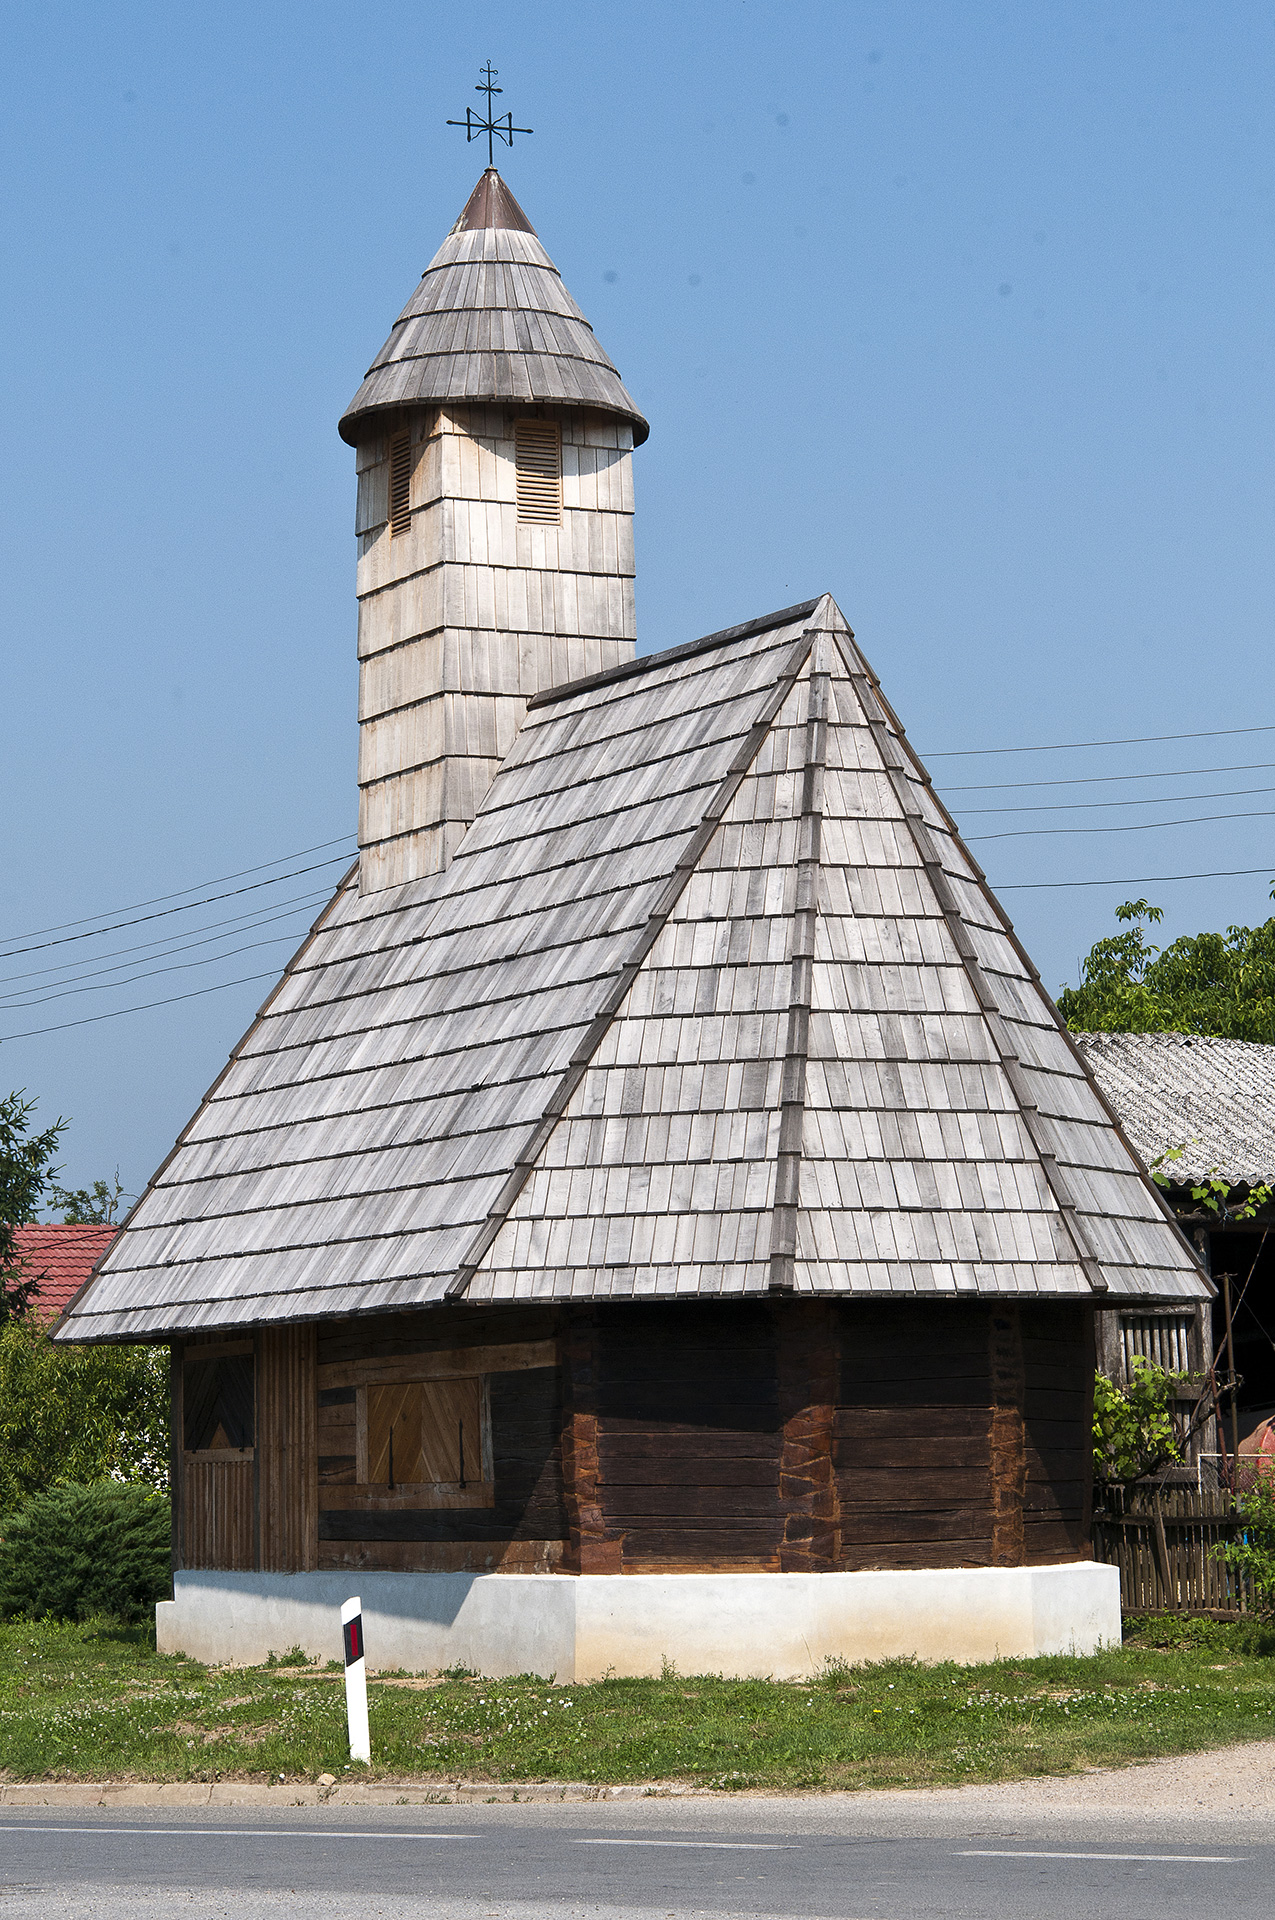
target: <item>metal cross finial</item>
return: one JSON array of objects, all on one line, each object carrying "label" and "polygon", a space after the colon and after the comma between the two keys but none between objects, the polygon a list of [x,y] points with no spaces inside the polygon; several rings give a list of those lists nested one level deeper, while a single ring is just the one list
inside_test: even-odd
[{"label": "metal cross finial", "polygon": [[467,133],[467,143],[486,134],[489,148],[489,166],[494,165],[494,138],[500,138],[512,149],[514,134],[531,135],[535,130],[528,128],[517,128],[513,126],[511,113],[496,117],[492,112],[493,96],[504,91],[494,84],[497,72],[488,61],[482,72],[483,77],[474,89],[487,94],[487,114],[485,118],[477,114],[473,108],[467,108],[466,121],[448,120],[447,125],[464,127]]}]

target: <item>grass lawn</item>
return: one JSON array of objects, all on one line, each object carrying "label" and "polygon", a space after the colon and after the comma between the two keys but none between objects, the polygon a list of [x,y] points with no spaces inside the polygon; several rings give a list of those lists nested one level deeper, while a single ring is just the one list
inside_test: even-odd
[{"label": "grass lawn", "polygon": [[[489,1781],[682,1782],[717,1788],[802,1788],[945,1784],[1053,1774],[1275,1735],[1275,1633],[1257,1627],[1149,1620],[1131,1624],[1124,1648],[1091,1658],[1045,1658],[967,1667],[921,1667],[903,1662],[830,1670],[811,1685],[679,1676],[555,1687],[535,1679],[487,1681],[460,1674],[431,1679],[387,1676],[370,1684],[373,1778],[422,1782]],[[155,1653],[147,1628],[19,1622],[0,1625],[0,1780],[245,1778],[303,1780],[346,1770],[344,1696],[340,1673],[302,1664],[215,1670]]]}]

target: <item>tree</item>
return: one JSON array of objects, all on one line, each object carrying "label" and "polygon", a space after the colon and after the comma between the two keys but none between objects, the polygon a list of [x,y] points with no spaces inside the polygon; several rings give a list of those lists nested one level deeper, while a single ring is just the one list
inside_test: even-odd
[{"label": "tree", "polygon": [[1275,917],[1254,928],[1230,925],[1225,932],[1183,936],[1162,950],[1147,939],[1147,929],[1162,920],[1162,910],[1141,899],[1118,906],[1115,917],[1128,929],[1097,942],[1081,963],[1079,988],[1064,987],[1057,998],[1060,1011],[1073,1031],[1172,1031],[1275,1043]]},{"label": "tree", "polygon": [[1099,1372],[1095,1379],[1093,1426],[1093,1461],[1096,1481],[1128,1485],[1182,1459],[1181,1439],[1173,1418],[1174,1389],[1185,1376],[1167,1373],[1141,1356],[1134,1357],[1131,1381],[1121,1386]]},{"label": "tree", "polygon": [[126,1198],[117,1168],[113,1183],[98,1178],[91,1189],[68,1190],[55,1183],[51,1186],[48,1204],[51,1210],[59,1214],[63,1224],[115,1225],[121,1198]]},{"label": "tree", "polygon": [[58,1169],[51,1165],[67,1123],[61,1117],[40,1134],[30,1134],[29,1127],[37,1102],[25,1098],[25,1088],[0,1098],[0,1325],[28,1310],[41,1276],[31,1272],[17,1251],[13,1228],[35,1221],[46,1191],[52,1185]]},{"label": "tree", "polygon": [[167,1490],[169,1393],[167,1349],[119,1345],[56,1345],[47,1338],[48,1319],[34,1310],[0,1327],[0,1519],[34,1495],[69,1482],[84,1485],[105,1479],[141,1482],[162,1492]]}]

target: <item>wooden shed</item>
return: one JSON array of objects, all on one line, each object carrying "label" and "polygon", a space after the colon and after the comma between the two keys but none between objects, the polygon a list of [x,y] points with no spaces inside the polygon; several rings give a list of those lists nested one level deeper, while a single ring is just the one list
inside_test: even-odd
[{"label": "wooden shed", "polygon": [[1133,1153],[829,595],[662,653],[634,657],[631,452],[645,424],[511,194],[487,173],[341,423],[360,467],[360,855],[66,1319],[58,1337],[172,1344],[175,1599],[161,1608],[161,1643],[213,1658],[299,1643],[330,1652],[338,1600],[361,1591],[374,1661],[520,1671],[805,1670],[830,1653],[987,1654],[1092,1646],[1120,1631],[1113,1570],[1090,1562],[1088,1511],[1094,1303],[1198,1301],[1209,1292],[1197,1260]]}]

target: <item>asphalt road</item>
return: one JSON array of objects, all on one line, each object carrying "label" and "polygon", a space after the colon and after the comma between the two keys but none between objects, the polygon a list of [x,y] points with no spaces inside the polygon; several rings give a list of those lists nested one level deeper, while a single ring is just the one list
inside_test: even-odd
[{"label": "asphalt road", "polygon": [[828,1798],[561,1805],[209,1811],[13,1809],[0,1812],[0,1920],[157,1920],[306,1914],[339,1920],[724,1920],[725,1916],[789,1916],[796,1920],[1173,1920],[1220,1910],[1231,1920],[1268,1920],[1275,1909],[1275,1829],[1272,1822],[1104,1815],[969,1819],[894,1795],[888,1808],[840,1795]]}]

